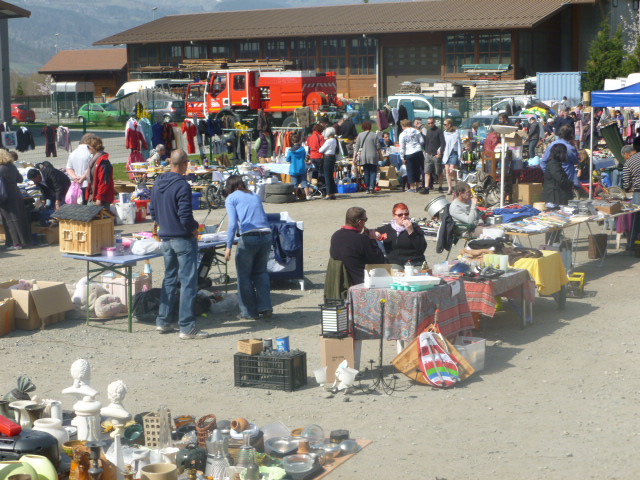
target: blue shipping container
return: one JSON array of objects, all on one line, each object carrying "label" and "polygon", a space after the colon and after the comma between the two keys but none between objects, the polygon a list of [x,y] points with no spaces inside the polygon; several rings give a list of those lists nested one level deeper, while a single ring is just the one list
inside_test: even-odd
[{"label": "blue shipping container", "polygon": [[537,75],[537,97],[543,101],[555,100],[560,101],[565,95],[573,107],[582,101],[582,82],[585,72],[539,72]]}]

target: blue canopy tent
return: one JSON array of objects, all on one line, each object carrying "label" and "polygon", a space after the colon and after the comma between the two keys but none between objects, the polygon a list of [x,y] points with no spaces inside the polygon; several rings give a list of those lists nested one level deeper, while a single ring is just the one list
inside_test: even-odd
[{"label": "blue canopy tent", "polygon": [[[640,106],[640,83],[636,83],[620,89],[605,91],[594,91],[591,95],[591,107],[636,107]],[[589,182],[589,198],[592,198],[592,186],[593,180],[592,176],[593,164],[593,121],[590,121],[590,144],[591,156]]]}]

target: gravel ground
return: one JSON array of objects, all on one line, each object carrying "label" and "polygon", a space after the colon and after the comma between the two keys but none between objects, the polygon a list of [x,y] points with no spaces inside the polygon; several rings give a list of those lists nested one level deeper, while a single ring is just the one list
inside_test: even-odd
[{"label": "gravel ground", "polygon": [[[501,478],[538,479],[635,479],[638,465],[629,460],[638,441],[639,392],[636,285],[639,268],[637,259],[620,252],[609,256],[602,267],[591,261],[577,270],[587,272],[587,298],[569,300],[565,310],[559,310],[551,298],[537,298],[534,308],[535,325],[521,330],[515,312],[499,312],[478,335],[487,338],[486,369],[455,389],[439,391],[400,379],[395,394],[358,394],[325,398],[310,371],[320,364],[319,339],[319,313],[330,235],[341,226],[348,206],[366,207],[371,228],[389,220],[393,203],[406,201],[413,215],[420,217],[430,196],[398,192],[375,195],[353,194],[332,202],[318,201],[280,206],[266,205],[267,212],[289,211],[293,219],[305,221],[305,292],[294,282],[278,284],[273,291],[275,314],[270,324],[241,321],[235,311],[200,319],[200,327],[214,334],[209,340],[182,341],[175,335],[158,335],[151,325],[135,324],[133,334],[86,326],[80,318],[70,319],[42,331],[16,331],[0,339],[0,364],[6,366],[0,380],[0,393],[11,390],[19,373],[28,374],[37,386],[38,396],[60,399],[68,410],[74,402],[60,391],[71,384],[69,367],[76,358],[86,358],[92,365],[92,386],[101,392],[98,398],[105,405],[107,384],[119,378],[130,387],[124,405],[133,413],[156,409],[166,403],[174,415],[215,413],[220,419],[243,416],[262,425],[278,420],[293,428],[317,422],[326,430],[347,428],[353,437],[373,440],[372,444],[338,469],[330,478],[478,479]],[[290,336],[291,346],[307,352],[309,379],[307,387],[292,393],[233,387],[233,355],[239,338]],[[84,275],[85,263],[62,258],[56,245],[15,252],[0,251],[0,280],[19,278],[74,282]],[[153,259],[154,285],[160,286],[163,269],[160,259]],[[376,357],[378,342],[365,342],[363,360]],[[387,366],[395,353],[395,342],[385,342],[385,362]],[[206,224],[219,223],[225,211],[219,210],[210,213]],[[124,234],[150,228],[150,224],[121,227]],[[426,256],[432,264],[440,258],[430,242]],[[235,269],[230,265],[231,291],[235,292]],[[207,211],[198,211],[197,218],[202,221]],[[583,248],[577,260],[587,261]]]}]

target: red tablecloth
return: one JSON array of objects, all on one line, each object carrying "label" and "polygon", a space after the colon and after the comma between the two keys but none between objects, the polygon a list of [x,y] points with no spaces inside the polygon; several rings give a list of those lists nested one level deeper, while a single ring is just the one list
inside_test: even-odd
[{"label": "red tablecloth", "polygon": [[[365,288],[362,284],[349,288],[347,300],[353,307],[354,332],[356,340],[379,339],[381,335],[380,328],[381,299],[385,299],[384,338],[388,340],[412,340],[428,325],[436,320],[442,334],[448,337],[453,337],[459,333],[474,328],[474,323],[467,302],[463,283],[459,280],[429,290],[418,292],[411,292],[380,288]],[[436,319],[436,309],[440,310]]]},{"label": "red tablecloth", "polygon": [[507,273],[495,279],[480,282],[468,281],[464,281],[465,292],[470,310],[491,317],[495,314],[496,308],[496,302],[495,297],[499,296],[516,299],[521,299],[524,293],[525,301],[533,302],[535,298],[535,283],[530,274],[527,270],[509,270]]}]

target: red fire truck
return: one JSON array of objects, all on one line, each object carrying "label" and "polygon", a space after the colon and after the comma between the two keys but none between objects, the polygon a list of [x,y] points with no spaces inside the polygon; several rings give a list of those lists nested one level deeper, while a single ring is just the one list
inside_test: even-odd
[{"label": "red fire truck", "polygon": [[188,86],[186,96],[186,114],[191,117],[197,115],[200,119],[214,113],[218,117],[231,115],[244,122],[250,121],[257,116],[258,110],[262,108],[271,115],[274,125],[291,126],[296,124],[293,114],[295,109],[308,106],[315,112],[337,112],[343,105],[337,95],[337,82],[335,72],[320,73],[309,71],[268,70],[260,69],[227,69],[209,71],[207,81],[193,83]]}]

